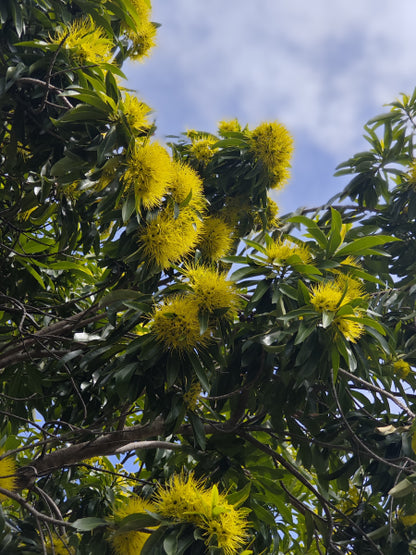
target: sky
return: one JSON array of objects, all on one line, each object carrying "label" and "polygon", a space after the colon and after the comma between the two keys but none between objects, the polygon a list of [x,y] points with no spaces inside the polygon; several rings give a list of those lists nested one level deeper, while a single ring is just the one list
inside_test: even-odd
[{"label": "sky", "polygon": [[363,126],[367,120],[389,109],[384,105],[397,99],[402,92],[411,94],[416,84],[416,34],[413,27],[416,17],[416,2],[412,0],[355,0],[177,0],[153,0],[152,20],[161,24],[158,34],[158,45],[144,63],[129,63],[126,69],[129,86],[152,107],[158,128],[157,134],[162,139],[167,135],[178,135],[188,128],[215,132],[217,121],[237,117],[242,124],[253,128],[263,121],[279,121],[288,127],[295,140],[295,153],[292,165],[292,178],[284,190],[276,196],[282,214],[302,206],[317,206],[324,203],[346,184],[346,179],[333,176],[336,166],[357,152],[367,148],[363,135]]}]

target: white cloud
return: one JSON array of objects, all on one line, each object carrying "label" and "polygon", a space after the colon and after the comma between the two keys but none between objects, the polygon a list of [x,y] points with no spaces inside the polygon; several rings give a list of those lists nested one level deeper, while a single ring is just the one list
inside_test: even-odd
[{"label": "white cloud", "polygon": [[[145,65],[130,67],[128,73],[131,85],[138,88],[154,107],[163,133],[182,131],[185,125],[201,128],[212,128],[219,119],[237,116],[253,125],[264,119],[279,119],[287,124],[296,135],[300,134],[328,153],[343,157],[350,155],[361,143],[362,126],[368,118],[381,111],[381,104],[393,100],[401,90],[412,91],[416,74],[416,34],[413,29],[416,12],[415,0],[402,0],[399,4],[386,0],[369,0],[353,2],[349,0],[258,0],[213,0],[209,2],[194,0],[154,0],[154,19],[163,23],[159,33],[159,46]],[[164,91],[155,92],[163,82]],[[179,126],[167,129],[166,124]]]}]

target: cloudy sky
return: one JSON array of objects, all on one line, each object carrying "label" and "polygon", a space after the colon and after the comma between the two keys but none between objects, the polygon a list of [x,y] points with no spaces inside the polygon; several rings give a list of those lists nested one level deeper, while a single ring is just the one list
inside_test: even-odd
[{"label": "cloudy sky", "polygon": [[219,120],[237,117],[241,123],[254,127],[264,120],[277,120],[287,125],[295,138],[296,149],[290,185],[277,198],[283,213],[300,206],[321,204],[341,188],[344,182],[333,176],[335,166],[366,146],[362,136],[364,122],[387,109],[382,106],[398,97],[400,92],[412,92],[416,84],[416,34],[413,27],[416,17],[416,2],[412,0],[355,0],[183,0],[153,0],[153,20],[162,24],[158,34],[158,46],[144,63],[130,64],[127,68],[128,84],[154,109],[159,135],[178,134],[189,128],[214,131]]}]

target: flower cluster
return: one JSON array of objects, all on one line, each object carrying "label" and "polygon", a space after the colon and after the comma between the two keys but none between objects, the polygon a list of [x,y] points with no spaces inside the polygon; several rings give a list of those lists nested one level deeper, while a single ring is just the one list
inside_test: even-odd
[{"label": "flower cluster", "polygon": [[67,538],[63,536],[59,536],[54,533],[48,534],[45,539],[46,550],[49,555],[75,555],[75,549],[69,545]]},{"label": "flower cluster", "polygon": [[326,312],[335,313],[333,324],[338,330],[348,341],[355,342],[364,332],[364,326],[357,320],[362,314],[362,308],[356,307],[350,311],[345,311],[340,315],[336,314],[340,308],[350,304],[351,303],[356,304],[365,297],[362,284],[358,281],[344,274],[338,274],[335,280],[322,282],[311,288],[310,304],[320,313]]},{"label": "flower cluster", "polygon": [[64,27],[52,37],[52,42],[68,51],[72,59],[80,65],[98,65],[102,63],[110,63],[112,56],[112,49],[114,46],[111,40],[102,28],[96,26],[91,17],[82,19],[75,20],[71,25]]},{"label": "flower cluster", "polygon": [[266,245],[266,255],[271,263],[281,266],[285,266],[289,264],[289,260],[295,263],[308,264],[311,259],[311,254],[306,246],[300,246],[290,242],[290,241],[280,239],[276,239]]},{"label": "flower cluster", "polygon": [[153,208],[160,204],[162,199],[168,188],[172,174],[171,160],[166,150],[158,142],[141,144],[137,142],[134,146],[130,155],[127,161],[127,167],[123,177],[123,180],[127,188],[127,193],[133,190],[138,208],[142,206],[147,209]]},{"label": "flower cluster", "polygon": [[205,539],[205,543],[208,548],[220,549],[224,555],[231,555],[237,552],[246,542],[248,524],[245,510],[236,508],[228,502],[225,495],[219,492],[216,486],[208,487],[204,481],[198,480],[197,481],[192,474],[187,477],[183,475],[174,475],[165,487],[160,487],[155,498],[155,510],[162,516],[176,523],[189,523],[200,529]]},{"label": "flower cluster", "polygon": [[170,297],[155,307],[152,315],[151,330],[156,336],[157,340],[163,344],[166,350],[173,350],[180,353],[189,352],[199,347],[206,345],[210,336],[210,328],[204,329],[201,334],[199,315],[203,313],[207,314],[209,318],[209,327],[218,319],[232,320],[236,315],[240,300],[233,283],[226,279],[225,275],[212,268],[204,266],[189,266],[183,272],[190,289],[188,292]]},{"label": "flower cluster", "polygon": [[187,279],[192,289],[192,296],[201,311],[212,313],[216,311],[221,311],[224,318],[231,320],[235,317],[240,302],[233,282],[227,280],[225,274],[218,272],[216,269],[204,266],[190,266],[184,271],[184,275]]},{"label": "flower cluster", "polygon": [[151,4],[146,0],[131,0],[131,1],[140,23],[137,27],[126,26],[125,33],[129,43],[129,55],[132,60],[141,60],[145,57],[148,56],[151,50],[156,44],[156,39],[157,27],[150,21],[151,11]]},{"label": "flower cluster", "polygon": [[272,183],[271,187],[280,188],[285,184],[289,176],[289,170],[291,157],[294,149],[292,137],[286,128],[282,124],[275,122],[263,123],[253,130],[250,138],[251,148],[257,161],[263,164],[269,175]]},{"label": "flower cluster", "polygon": [[410,364],[402,359],[399,359],[393,363],[393,366],[394,372],[399,378],[403,378],[403,379],[407,377],[411,370],[411,368]]},{"label": "flower cluster", "polygon": [[[149,533],[136,530],[120,531],[116,530],[109,540],[116,555],[137,555],[141,553],[143,546],[149,537]],[[130,497],[114,511],[114,516],[117,523],[126,517],[133,514],[144,513],[147,511],[155,512],[155,507],[151,502],[139,497]],[[148,530],[153,530],[158,527],[149,527]]]}]

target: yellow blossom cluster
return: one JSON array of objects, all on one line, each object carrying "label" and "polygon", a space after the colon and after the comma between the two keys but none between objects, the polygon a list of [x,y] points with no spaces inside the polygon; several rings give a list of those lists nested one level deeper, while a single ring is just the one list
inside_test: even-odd
[{"label": "yellow blossom cluster", "polygon": [[403,378],[403,379],[407,377],[411,370],[411,368],[410,364],[402,359],[399,359],[393,363],[394,372],[399,378]]},{"label": "yellow blossom cluster", "polygon": [[207,547],[219,549],[225,555],[233,555],[239,551],[246,541],[248,524],[245,510],[236,508],[228,502],[225,495],[219,492],[216,486],[208,487],[204,481],[196,480],[191,473],[188,477],[181,475],[174,475],[165,487],[160,487],[155,498],[155,504],[156,512],[175,523],[188,523],[194,525],[202,531]]},{"label": "yellow blossom cluster", "polygon": [[150,143],[146,142],[142,144],[138,142],[136,142],[126,162],[127,167],[123,176],[123,180],[127,188],[126,195],[130,191],[134,191],[137,209],[141,208],[150,209],[159,205],[168,188],[172,174],[171,160],[166,150],[157,142]]},{"label": "yellow blossom cluster", "polygon": [[194,130],[187,130],[187,136],[191,139],[191,143],[189,151],[195,160],[202,166],[206,166],[213,156],[218,149],[213,147],[214,143],[218,142],[218,138],[213,135],[209,135],[205,133],[200,133]]},{"label": "yellow blossom cluster", "polygon": [[140,22],[138,26],[133,28],[129,26],[126,27],[125,32],[130,44],[129,54],[131,59],[136,60],[141,60],[145,57],[148,56],[151,50],[156,44],[157,27],[150,21],[151,13],[151,5],[149,1],[145,0],[131,0],[131,3],[135,11]]},{"label": "yellow blossom cluster", "polygon": [[[149,537],[149,533],[136,530],[130,530],[125,532],[121,531],[115,531],[110,538],[110,542],[116,555],[139,555],[146,541]],[[154,504],[140,497],[130,497],[114,511],[114,515],[116,522],[121,520],[130,515],[138,513],[144,513],[147,511],[155,512],[155,508]],[[158,527],[149,527],[148,530],[153,530]]]},{"label": "yellow blossom cluster", "polygon": [[202,391],[201,387],[199,382],[193,382],[189,388],[185,393],[183,397],[184,402],[187,409],[193,411],[197,407],[198,399]]},{"label": "yellow blossom cluster", "polygon": [[[322,282],[312,287],[311,290],[310,302],[318,312],[330,312],[335,313],[342,307],[358,299],[365,299],[362,283],[344,274],[338,274],[335,280]],[[346,314],[334,317],[333,324],[348,341],[355,342],[364,332],[364,328],[362,324],[355,319],[362,314],[362,309],[355,308],[351,314]]]},{"label": "yellow blossom cluster", "polygon": [[204,258],[208,260],[215,261],[227,255],[231,250],[233,243],[233,227],[226,223],[221,217],[215,216],[210,216],[204,220],[204,224],[200,240],[198,246]]},{"label": "yellow blossom cluster", "polygon": [[272,183],[271,187],[280,188],[285,184],[289,177],[290,160],[294,150],[293,139],[286,127],[277,122],[265,123],[261,124],[252,131],[250,138],[251,148],[257,161],[263,164],[269,175]]},{"label": "yellow blossom cluster", "polygon": [[271,263],[281,266],[286,266],[291,258],[294,263],[308,264],[311,260],[311,254],[306,246],[300,246],[287,240],[280,239],[276,239],[267,244],[266,249],[266,255]]},{"label": "yellow blossom cluster", "polygon": [[81,65],[98,65],[102,63],[110,63],[112,56],[112,50],[114,46],[111,40],[103,29],[96,26],[91,16],[85,18],[76,20],[70,25],[64,27],[56,33],[52,40],[53,43],[68,51],[73,61]]},{"label": "yellow blossom cluster", "polygon": [[171,195],[173,200],[178,204],[183,204],[186,200],[188,206],[201,213],[205,210],[207,202],[203,193],[203,184],[201,179],[197,173],[188,165],[180,162],[173,161],[172,166],[172,178],[170,184]]},{"label": "yellow blossom cluster", "polygon": [[217,319],[223,319],[231,320],[235,317],[240,301],[238,294],[233,283],[226,279],[225,275],[212,268],[205,266],[189,266],[183,272],[191,290],[183,294],[178,294],[167,299],[153,310],[151,326],[152,331],[167,350],[173,350],[180,353],[189,352],[199,347],[206,345],[210,336],[210,329],[205,329],[201,335],[199,314],[208,313],[210,326]]},{"label": "yellow blossom cluster", "polygon": [[192,297],[198,306],[200,310],[211,313],[220,310],[222,311],[222,317],[231,320],[235,317],[238,308],[240,304],[240,300],[238,296],[233,282],[227,280],[225,274],[218,272],[215,268],[199,265],[201,266],[189,266],[184,272],[184,276],[188,281],[192,289]]},{"label": "yellow blossom cluster", "polygon": [[191,351],[197,347],[206,344],[208,339],[208,335],[207,331],[201,335],[198,314],[198,306],[194,301],[191,296],[177,295],[168,299],[162,304],[158,305],[153,312],[151,328],[156,337],[164,346],[165,350],[174,350],[180,353]]},{"label": "yellow blossom cluster", "polygon": [[[15,490],[17,478],[15,461],[10,457],[4,455],[4,451],[0,450],[0,487],[5,490],[13,492]],[[0,502],[10,499],[5,495],[0,493]]]},{"label": "yellow blossom cluster", "polygon": [[239,122],[235,117],[234,119],[221,121],[218,124],[218,131],[219,135],[224,136],[226,136],[226,134],[231,133],[241,132],[241,126]]},{"label": "yellow blossom cluster", "polygon": [[189,254],[196,246],[202,230],[202,223],[197,217],[194,211],[189,208],[180,210],[178,217],[175,218],[171,210],[161,210],[149,223],[148,221],[139,234],[139,243],[145,259],[153,262],[162,268],[167,268],[173,263],[178,262]]},{"label": "yellow blossom cluster", "polygon": [[136,135],[144,132],[149,129],[150,123],[148,119],[148,115],[151,110],[147,104],[139,100],[137,97],[126,92],[122,104],[122,112],[125,120]]},{"label": "yellow blossom cluster", "polygon": [[55,533],[51,533],[50,535],[48,534],[45,539],[46,550],[49,555],[75,555],[75,549],[69,545],[68,540],[65,536],[59,536]]}]

